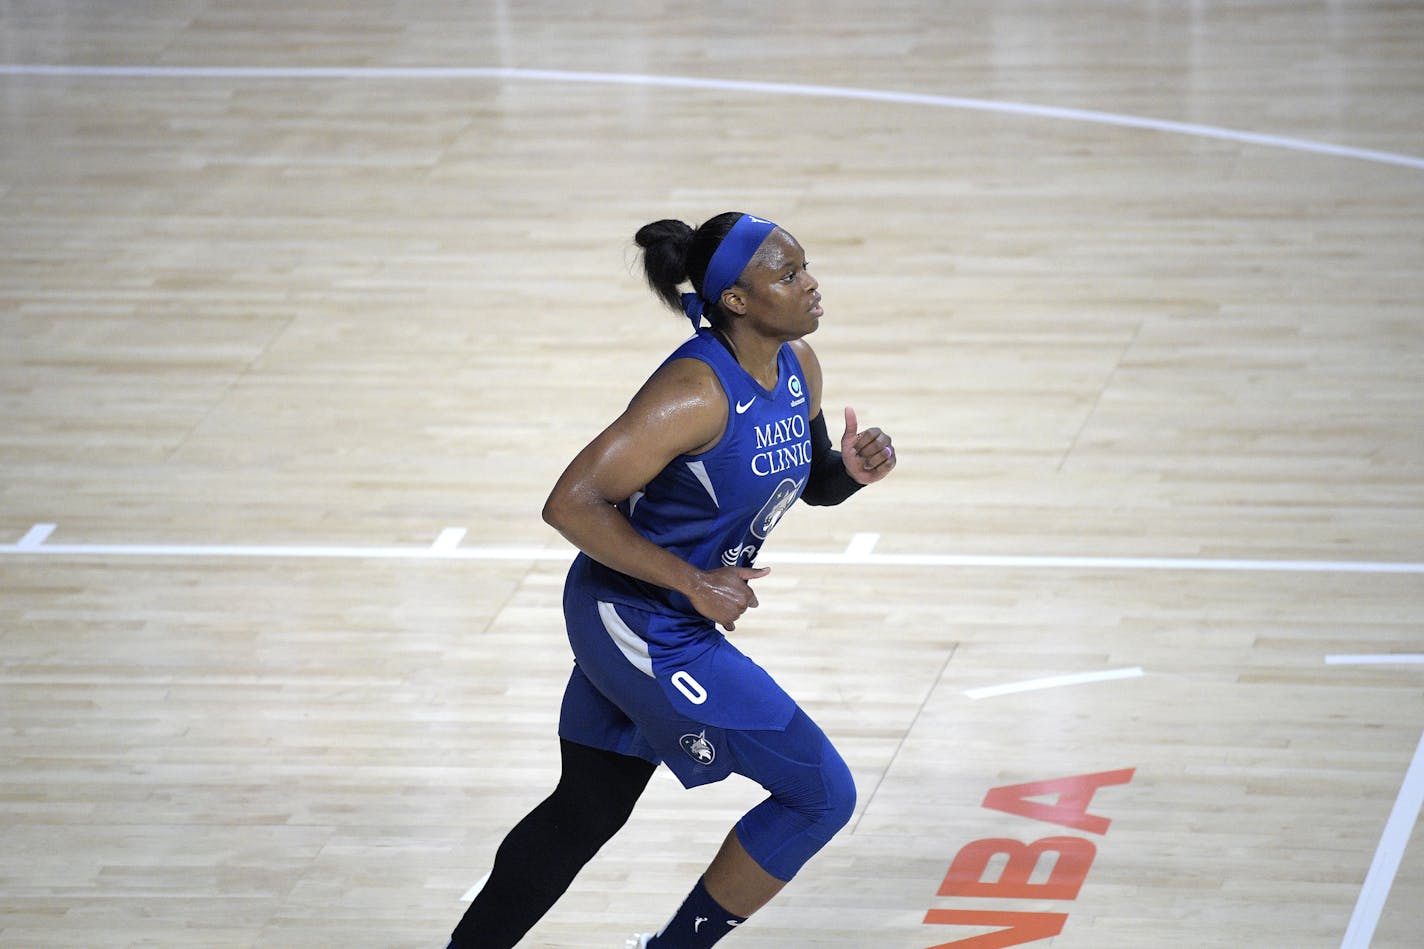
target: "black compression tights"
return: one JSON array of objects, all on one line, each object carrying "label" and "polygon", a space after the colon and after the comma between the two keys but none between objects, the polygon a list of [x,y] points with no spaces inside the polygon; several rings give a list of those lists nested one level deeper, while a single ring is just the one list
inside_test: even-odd
[{"label": "black compression tights", "polygon": [[559,899],[582,868],[625,823],[654,771],[654,765],[642,760],[561,740],[562,774],[555,791],[509,832],[497,851],[491,875],[451,936],[453,949],[510,949]]}]

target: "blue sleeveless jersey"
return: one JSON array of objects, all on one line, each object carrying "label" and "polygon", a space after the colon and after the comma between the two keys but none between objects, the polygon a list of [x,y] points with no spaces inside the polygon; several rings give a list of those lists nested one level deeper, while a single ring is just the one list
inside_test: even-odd
[{"label": "blue sleeveless jersey", "polygon": [[[650,483],[618,506],[639,534],[704,570],[725,566],[751,566],[771,530],[802,493],[811,464],[808,401],[801,367],[789,344],[783,344],[778,354],[778,380],[773,390],[763,388],[708,329],[702,328],[663,363],[690,357],[709,364],[719,379],[728,399],[727,427],[718,443],[706,453],[676,457]],[[620,574],[580,554],[574,570],[600,599],[655,613],[699,615],[684,595]]]}]

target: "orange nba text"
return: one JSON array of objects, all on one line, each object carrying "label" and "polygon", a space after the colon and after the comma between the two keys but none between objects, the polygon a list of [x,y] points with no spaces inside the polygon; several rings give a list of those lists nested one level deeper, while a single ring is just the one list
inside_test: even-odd
[{"label": "orange nba text", "polygon": [[[1097,853],[1094,843],[1086,837],[1057,835],[1043,837],[1028,844],[1012,838],[988,838],[967,843],[954,857],[937,895],[951,898],[1069,901],[1076,899]],[[1099,836],[1106,834],[1111,820],[1088,812],[1094,796],[1100,788],[1129,783],[1136,769],[1126,769],[992,788],[983,800],[983,807]],[[998,909],[936,908],[928,911],[924,924],[985,928],[995,927],[993,931],[937,944],[927,949],[1002,949],[1047,939],[1062,933],[1069,914]],[[1040,864],[1048,865],[1049,855],[1053,857],[1049,871],[1040,870]],[[996,876],[990,873],[991,863],[1000,868]]]}]

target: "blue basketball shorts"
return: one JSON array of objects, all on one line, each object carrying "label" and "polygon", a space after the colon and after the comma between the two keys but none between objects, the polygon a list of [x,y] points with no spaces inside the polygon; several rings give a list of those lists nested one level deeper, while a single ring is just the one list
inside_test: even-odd
[{"label": "blue basketball shorts", "polygon": [[706,619],[653,613],[597,599],[597,591],[572,582],[566,586],[564,605],[569,637],[576,659],[562,707],[558,734],[566,740],[666,765],[688,789],[721,780],[736,772],[767,788],[771,796],[737,823],[737,836],[752,857],[771,874],[786,881],[849,820],[855,801],[854,782],[843,760],[821,730],[761,667],[740,652]]}]

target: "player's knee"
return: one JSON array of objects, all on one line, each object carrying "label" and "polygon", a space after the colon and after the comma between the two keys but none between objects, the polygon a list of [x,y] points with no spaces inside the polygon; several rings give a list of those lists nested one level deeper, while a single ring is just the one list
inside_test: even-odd
[{"label": "player's knee", "polygon": [[[798,725],[803,732],[804,746],[816,749],[814,758],[818,781],[821,789],[821,800],[816,802],[817,824],[826,830],[827,839],[849,822],[856,804],[856,789],[853,777],[848,766],[829,738],[801,712]],[[804,734],[808,730],[814,730],[809,734]]]},{"label": "player's knee", "polygon": [[828,742],[821,766],[822,778],[825,790],[825,801],[822,815],[817,822],[827,840],[846,825],[850,820],[856,804],[857,794],[853,777],[844,760]]},{"label": "player's knee", "polygon": [[570,794],[561,797],[563,815],[567,834],[571,844],[592,853],[596,852],[626,824],[632,809],[621,802],[611,802],[606,806],[601,806],[584,795]]},{"label": "player's knee", "polygon": [[639,759],[577,745],[571,742],[561,742],[563,753],[563,773],[553,793],[544,805],[557,817],[570,847],[587,852],[591,856],[619,831],[627,821],[653,769],[652,765]]},{"label": "player's knee", "polygon": [[785,757],[802,761],[796,767],[784,770],[772,781],[763,781],[775,800],[800,822],[808,835],[824,843],[848,823],[856,806],[856,787],[849,767],[829,739],[804,714],[800,712],[786,731],[792,754]]},{"label": "player's knee", "polygon": [[830,743],[826,742],[817,775],[818,793],[797,799],[789,799],[782,802],[793,812],[798,814],[804,823],[804,833],[820,847],[830,841],[852,818],[857,798],[856,786],[848,766]]},{"label": "player's knee", "polygon": [[764,870],[781,880],[788,881],[848,823],[855,808],[856,790],[849,768],[831,745],[826,741],[818,764],[803,771],[799,783],[778,786],[771,797],[747,814],[737,826],[739,838],[748,852]]}]

